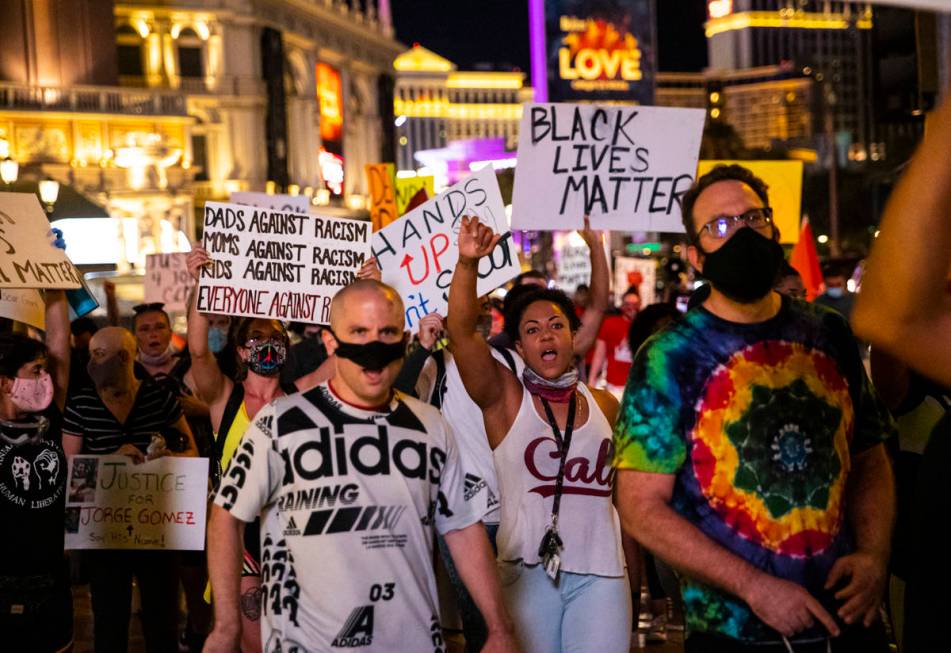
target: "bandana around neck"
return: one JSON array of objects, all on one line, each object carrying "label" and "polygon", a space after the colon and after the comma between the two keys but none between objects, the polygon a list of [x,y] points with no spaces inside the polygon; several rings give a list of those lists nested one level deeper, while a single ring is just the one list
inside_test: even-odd
[{"label": "bandana around neck", "polygon": [[166,350],[160,354],[153,356],[139,350],[138,355],[138,359],[142,364],[155,367],[165,364],[175,353],[175,350],[170,343]]},{"label": "bandana around neck", "polygon": [[574,393],[578,382],[578,370],[573,366],[558,378],[553,380],[545,379],[526,366],[522,374],[522,380],[525,387],[530,393],[551,402],[564,403],[568,401]]}]

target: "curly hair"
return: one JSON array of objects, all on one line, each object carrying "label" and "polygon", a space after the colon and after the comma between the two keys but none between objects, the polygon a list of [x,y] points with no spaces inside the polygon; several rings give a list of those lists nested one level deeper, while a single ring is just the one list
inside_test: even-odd
[{"label": "curly hair", "polygon": [[540,289],[522,294],[506,309],[504,324],[504,330],[513,343],[520,340],[519,327],[522,317],[530,305],[540,301],[553,303],[558,307],[568,321],[570,330],[574,332],[580,327],[581,322],[575,311],[574,304],[567,294],[560,290],[554,289]]}]

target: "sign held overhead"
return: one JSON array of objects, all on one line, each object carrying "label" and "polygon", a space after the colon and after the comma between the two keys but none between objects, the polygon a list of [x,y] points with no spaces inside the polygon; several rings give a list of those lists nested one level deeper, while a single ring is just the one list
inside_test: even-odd
[{"label": "sign held overhead", "polygon": [[53,246],[48,220],[36,196],[30,193],[5,193],[0,193],[0,288],[76,289],[81,286],[81,276],[62,249]]},{"label": "sign held overhead", "polygon": [[512,209],[512,228],[527,230],[562,230],[582,228],[584,214],[590,215],[592,228],[604,230],[682,232],[680,198],[693,183],[705,117],[704,110],[645,106],[609,106],[549,103],[527,105],[521,120]]}]

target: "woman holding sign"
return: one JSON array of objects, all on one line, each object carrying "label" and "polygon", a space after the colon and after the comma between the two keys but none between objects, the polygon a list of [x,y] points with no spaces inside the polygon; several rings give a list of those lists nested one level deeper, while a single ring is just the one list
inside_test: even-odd
[{"label": "woman holding sign", "polygon": [[[568,651],[628,652],[630,644],[632,604],[621,545],[619,521],[613,505],[612,428],[619,405],[609,393],[579,384],[572,343],[579,325],[571,300],[561,292],[544,289],[521,296],[507,313],[505,327],[526,365],[520,378],[493,357],[484,339],[477,332],[478,306],[476,284],[480,259],[492,252],[501,237],[474,218],[463,218],[458,240],[459,260],[451,282],[447,323],[452,348],[466,390],[482,411],[502,494],[498,549],[499,569],[504,593],[522,648],[533,653]],[[592,253],[592,295],[608,293],[608,267],[599,232],[591,231],[587,223],[582,234]]]},{"label": "woman holding sign", "polygon": [[60,443],[62,418],[68,384],[70,357],[68,307],[64,290],[47,290],[46,295],[46,345],[23,335],[0,335],[0,519],[8,527],[0,543],[0,632],[3,638],[1,649],[15,651],[59,651],[70,647],[72,638],[72,600],[64,551],[64,520],[67,461]]},{"label": "woman holding sign", "polygon": [[[289,340],[284,326],[279,320],[242,318],[234,335],[239,371],[235,382],[221,371],[216,358],[209,346],[209,317],[197,310],[197,292],[193,291],[189,302],[187,339],[192,361],[192,372],[200,399],[207,404],[215,438],[212,468],[217,467],[216,482],[227,466],[238,445],[245,430],[259,410],[276,398],[299,390],[294,384],[281,385],[279,375],[287,359]],[[258,531],[256,522],[246,528],[241,582],[242,652],[248,653],[261,651],[260,624],[261,587]],[[187,258],[187,267],[190,274],[198,281],[201,268],[211,261],[208,251],[199,245],[194,245]]]}]

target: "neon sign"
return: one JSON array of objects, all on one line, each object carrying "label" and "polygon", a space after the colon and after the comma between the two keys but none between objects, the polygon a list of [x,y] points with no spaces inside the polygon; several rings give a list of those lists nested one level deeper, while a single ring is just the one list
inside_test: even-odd
[{"label": "neon sign", "polygon": [[323,141],[337,142],[341,141],[343,132],[343,103],[341,78],[339,72],[331,66],[323,63],[317,63],[316,67],[318,103],[320,119],[320,134]]},{"label": "neon sign", "polygon": [[564,80],[572,80],[572,88],[585,91],[598,90],[627,90],[630,82],[642,80],[641,53],[636,37],[627,32],[622,33],[612,24],[600,19],[590,19],[584,20],[569,16],[560,16],[560,30],[566,34],[559,49],[559,77]]}]

